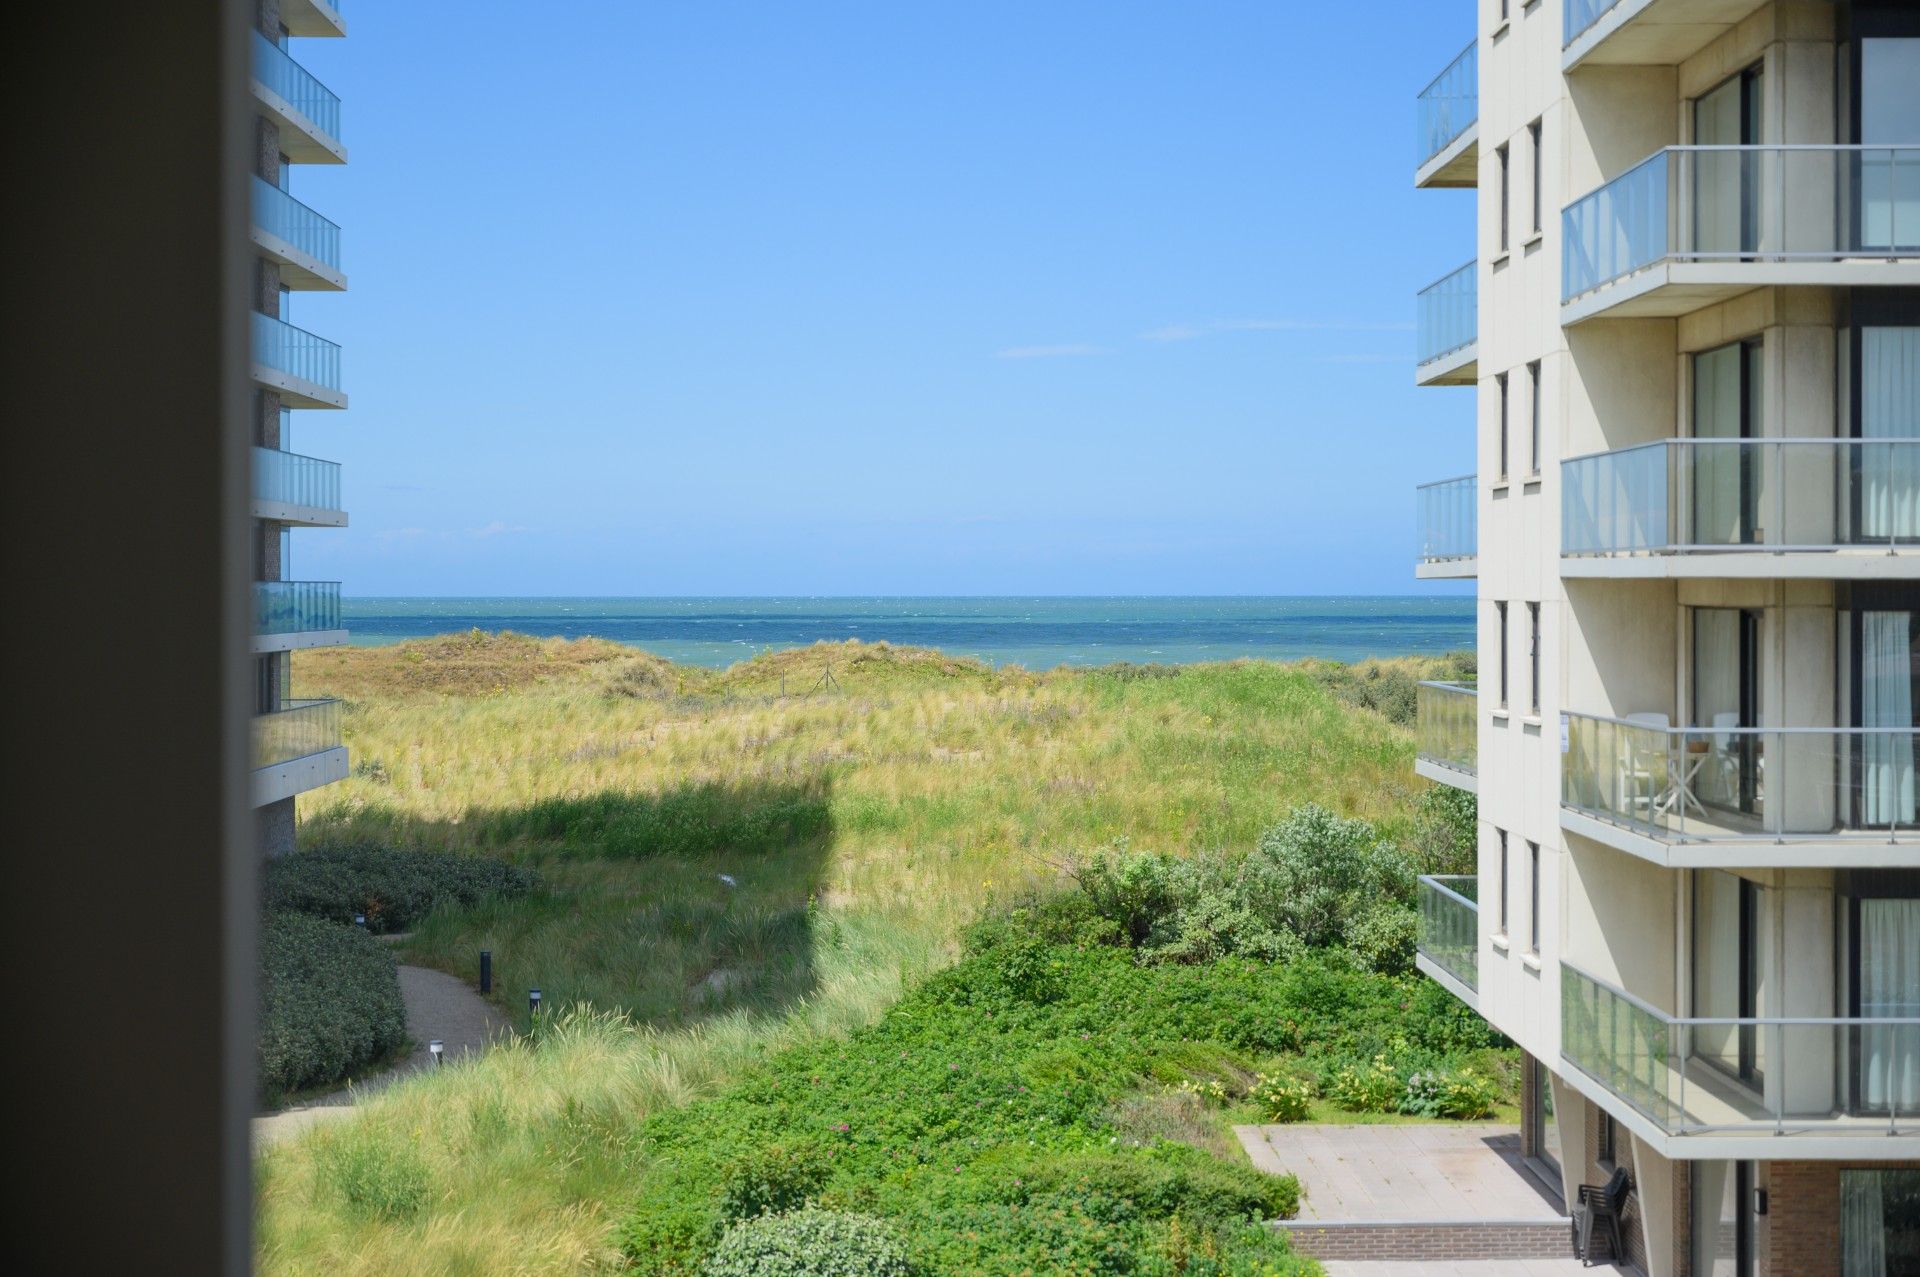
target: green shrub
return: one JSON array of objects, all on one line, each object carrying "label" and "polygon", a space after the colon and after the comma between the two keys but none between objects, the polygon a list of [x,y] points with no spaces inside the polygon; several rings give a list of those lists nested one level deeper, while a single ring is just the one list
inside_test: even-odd
[{"label": "green shrub", "polygon": [[1288,930],[1309,946],[1342,945],[1360,917],[1383,901],[1412,901],[1414,876],[1404,854],[1364,820],[1343,818],[1315,804],[1294,808],[1286,820],[1263,835],[1257,848],[1240,864],[1235,885],[1242,904],[1256,915]]},{"label": "green shrub", "polygon": [[1445,875],[1474,874],[1477,864],[1477,798],[1475,794],[1447,785],[1435,784],[1423,790],[1415,804],[1414,851],[1419,873]]},{"label": "green shrub", "polygon": [[405,1013],[400,994],[395,959],[383,944],[358,928],[276,909],[264,914],[261,941],[261,1016],[258,1040],[259,1077],[263,1094],[271,1100],[289,1092],[332,1084],[360,1069],[390,1057],[406,1040]]},{"label": "green shrub", "polygon": [[1415,910],[1395,903],[1379,905],[1363,914],[1349,929],[1349,947],[1362,964],[1373,971],[1389,975],[1405,975],[1413,970],[1418,936],[1418,916]]},{"label": "green shrub", "polygon": [[766,1214],[782,1214],[802,1208],[822,1188],[831,1171],[831,1160],[825,1149],[812,1142],[774,1143],[757,1146],[737,1156],[724,1168],[718,1208],[723,1221],[728,1224]]},{"label": "green shrub", "polygon": [[764,1215],[742,1221],[729,1228],[701,1270],[705,1277],[908,1277],[911,1271],[904,1245],[890,1224],[868,1216],[807,1208],[783,1214]]},{"label": "green shrub", "polygon": [[1309,1114],[1316,1089],[1310,1079],[1282,1074],[1273,1076],[1262,1072],[1250,1089],[1249,1098],[1269,1121],[1287,1123],[1304,1120]]},{"label": "green shrub", "polygon": [[1397,1111],[1406,1091],[1406,1083],[1400,1072],[1382,1055],[1376,1055],[1371,1061],[1342,1064],[1333,1069],[1324,1086],[1326,1094],[1341,1108],[1351,1112],[1384,1113]]},{"label": "green shrub", "polygon": [[1162,1145],[1141,1153],[1101,1153],[1049,1156],[1012,1164],[1022,1200],[1057,1194],[1096,1204],[1099,1199],[1126,1204],[1132,1211],[1151,1219],[1183,1218],[1219,1222],[1254,1222],[1293,1217],[1298,1211],[1299,1183],[1294,1175],[1269,1175],[1243,1163],[1234,1165],[1182,1146]]},{"label": "green shrub", "polygon": [[406,930],[438,906],[470,907],[484,897],[523,895],[538,883],[534,872],[480,855],[400,850],[372,844],[353,844],[315,848],[265,862],[265,906],[351,924],[356,914],[365,916],[368,931],[382,933]]},{"label": "green shrub", "polygon": [[1458,1070],[1438,1069],[1417,1071],[1408,1078],[1400,1104],[1401,1112],[1425,1117],[1462,1120],[1480,1119],[1492,1116],[1499,1098],[1498,1088],[1493,1080],[1468,1068]]}]

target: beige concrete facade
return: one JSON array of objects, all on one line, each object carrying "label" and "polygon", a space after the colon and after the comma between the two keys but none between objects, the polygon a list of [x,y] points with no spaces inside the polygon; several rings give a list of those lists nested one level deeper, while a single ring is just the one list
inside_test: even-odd
[{"label": "beige concrete facade", "polygon": [[[1885,922],[1920,897],[1920,843],[1908,806],[1914,737],[1872,704],[1897,661],[1864,636],[1920,609],[1920,537],[1869,512],[1920,435],[1920,412],[1885,421],[1887,371],[1863,373],[1868,342],[1920,331],[1920,237],[1898,233],[1916,188],[1874,186],[1920,147],[1920,105],[1886,58],[1920,69],[1920,6],[1861,0],[1459,0],[1477,24],[1477,553],[1462,559],[1478,577],[1478,749],[1470,775],[1480,808],[1476,1009],[1553,1072],[1548,1086],[1527,1085],[1527,1151],[1543,1149],[1552,1122],[1567,1199],[1623,1166],[1633,1179],[1629,1257],[1646,1274],[1841,1273],[1868,1262],[1842,1219],[1842,1175],[1892,1176],[1920,1162],[1920,1123],[1900,1116],[1906,1091],[1876,1082],[1920,1028],[1874,1026],[1920,1009],[1920,978],[1893,988],[1920,941]],[[1423,776],[1452,777],[1423,744]]]}]

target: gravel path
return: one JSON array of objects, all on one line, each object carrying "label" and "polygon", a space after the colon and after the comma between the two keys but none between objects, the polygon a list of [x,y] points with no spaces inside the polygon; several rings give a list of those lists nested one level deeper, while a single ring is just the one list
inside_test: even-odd
[{"label": "gravel path", "polygon": [[316,1123],[338,1117],[350,1111],[356,1097],[368,1095],[409,1074],[432,1067],[429,1040],[441,1039],[447,1061],[484,1050],[490,1041],[507,1030],[506,1019],[463,980],[433,969],[402,965],[397,969],[412,1053],[393,1068],[350,1087],[253,1120],[253,1135],[256,1148],[264,1147]]}]

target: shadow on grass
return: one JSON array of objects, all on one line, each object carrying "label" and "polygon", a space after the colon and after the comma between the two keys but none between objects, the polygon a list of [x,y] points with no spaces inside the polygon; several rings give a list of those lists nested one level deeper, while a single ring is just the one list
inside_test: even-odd
[{"label": "shadow on grass", "polygon": [[526,1029],[528,989],[539,987],[547,1012],[581,1001],[625,1012],[639,1024],[677,1028],[722,1015],[779,1016],[818,988],[816,903],[834,834],[828,779],[797,782],[703,783],[656,793],[613,792],[543,801],[519,808],[469,811],[460,822],[422,822],[396,812],[363,809],[340,827],[317,831],[322,838],[345,835],[479,853],[505,854],[539,869],[543,885],[523,897],[487,899],[472,907],[437,911],[422,922],[406,945],[409,958],[475,980],[480,950],[492,953],[496,1001]]}]

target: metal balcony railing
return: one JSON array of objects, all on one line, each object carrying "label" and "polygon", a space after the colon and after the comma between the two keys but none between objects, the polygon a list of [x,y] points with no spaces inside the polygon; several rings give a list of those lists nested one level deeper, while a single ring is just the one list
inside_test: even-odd
[{"label": "metal balcony railing", "polygon": [[1596,23],[1608,12],[1617,6],[1622,0],[1563,0],[1563,45],[1570,45]]},{"label": "metal balcony railing", "polygon": [[1845,260],[1888,260],[1920,255],[1920,147],[1771,145],[1668,147],[1564,209],[1563,301],[1569,301],[1662,261],[1717,264],[1838,262]]},{"label": "metal balcony railing", "polygon": [[252,725],[252,760],[255,770],[281,764],[342,746],[340,702],[333,700],[289,701],[281,710],[255,715]]},{"label": "metal balcony railing", "polygon": [[340,269],[339,227],[287,193],[256,175],[253,179],[252,213],[254,226],[278,238],[301,252],[336,271]]},{"label": "metal balcony railing", "polygon": [[340,582],[322,581],[260,581],[254,583],[255,611],[255,633],[259,635],[282,635],[334,631],[342,628]]},{"label": "metal balcony railing", "polygon": [[1417,882],[1419,919],[1417,949],[1420,954],[1469,988],[1477,991],[1478,926],[1477,879],[1469,875],[1421,876]]},{"label": "metal balcony railing", "polygon": [[1416,747],[1418,757],[1429,763],[1471,775],[1477,772],[1477,690],[1471,687],[1438,682],[1421,682],[1416,689],[1417,705]]},{"label": "metal balcony railing", "polygon": [[256,445],[252,450],[252,495],[256,501],[335,512],[342,510],[341,464]]},{"label": "metal balcony railing", "polygon": [[1920,1021],[1906,1017],[1676,1017],[1572,964],[1561,963],[1562,1058],[1671,1135],[1722,1133],[1853,1135],[1872,1137],[1920,1133]]},{"label": "metal balcony railing", "polygon": [[1477,262],[1470,262],[1419,292],[1417,307],[1417,361],[1426,365],[1477,343]]},{"label": "metal balcony railing", "polygon": [[332,391],[341,390],[340,346],[274,317],[256,311],[252,313],[253,358],[256,363]]},{"label": "metal balcony railing", "polygon": [[1419,559],[1423,564],[1472,559],[1477,556],[1477,475],[1469,475],[1422,485],[1416,489],[1419,542]]},{"label": "metal balcony railing", "polygon": [[336,142],[340,139],[340,99],[330,90],[283,50],[256,31],[253,35],[253,72],[255,80],[283,100]]},{"label": "metal balcony railing", "polygon": [[1422,166],[1442,153],[1478,121],[1478,60],[1476,39],[1418,96],[1417,149],[1416,167]]}]

